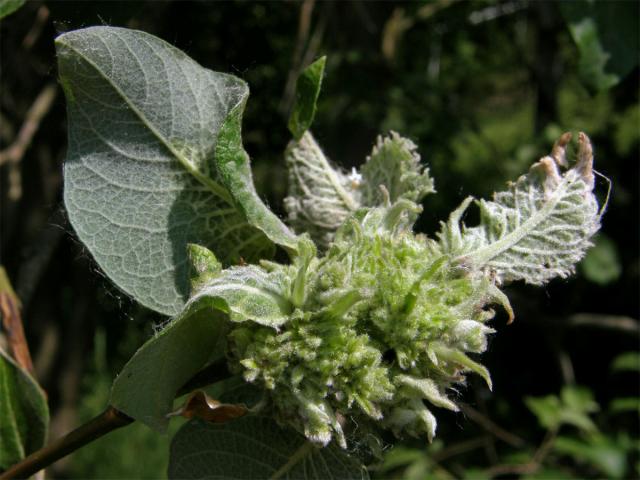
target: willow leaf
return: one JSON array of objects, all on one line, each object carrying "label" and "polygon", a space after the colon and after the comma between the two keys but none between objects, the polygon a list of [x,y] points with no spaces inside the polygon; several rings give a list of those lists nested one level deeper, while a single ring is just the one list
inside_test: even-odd
[{"label": "willow leaf", "polygon": [[181,428],[172,440],[168,475],[169,479],[195,479],[214,478],[237,479],[302,479],[306,480],[357,479],[369,479],[367,471],[358,461],[349,456],[334,443],[324,448],[316,447],[294,431],[283,430],[271,419],[259,416],[247,416],[224,424],[208,424],[198,420],[190,421]]},{"label": "willow leaf", "polygon": [[69,148],[65,169],[65,203],[75,230],[106,274],[123,290],[148,307],[171,316],[181,310],[189,290],[186,243],[197,243],[209,247],[226,266],[242,259],[250,261],[269,256],[273,250],[272,241],[291,248],[294,236],[260,201],[253,188],[247,157],[239,140],[241,115],[248,95],[248,86],[237,77],[207,70],[164,41],[143,32],[110,27],[92,27],[67,33],[57,38],[60,81],[66,93],[69,121]]},{"label": "willow leaf", "polygon": [[49,420],[49,412],[45,393],[29,373],[23,369],[0,348],[0,471],[8,468],[21,460],[26,456],[43,447],[47,436]]},{"label": "willow leaf", "polygon": [[[415,202],[420,202],[427,194],[435,192],[433,179],[429,175],[429,170],[421,166],[420,156],[417,152],[417,146],[410,140],[403,137],[392,131],[387,137],[379,136],[371,154],[361,169],[363,183],[362,188],[363,204],[367,206],[380,206],[387,200],[383,197],[387,194],[391,203],[401,199],[406,199]],[[380,185],[384,187],[386,192],[381,191]]]},{"label": "willow leaf", "polygon": [[289,176],[289,195],[285,200],[285,207],[287,211],[290,225],[298,232],[308,232],[315,242],[322,248],[326,248],[332,240],[335,232],[348,216],[360,206],[358,187],[359,175],[349,176],[332,167],[310,132],[306,132],[299,141],[292,141],[288,147],[285,155]]},{"label": "willow leaf", "polygon": [[185,309],[189,311],[209,307],[226,313],[231,321],[236,322],[251,320],[262,325],[275,327],[284,324],[293,308],[286,298],[286,292],[282,290],[286,286],[285,279],[279,278],[274,278],[275,273],[270,274],[255,266],[242,266],[229,268],[200,288],[186,305]]},{"label": "willow leaf", "polygon": [[295,140],[299,140],[312,124],[315,116],[317,101],[320,91],[327,57],[323,56],[304,69],[297,80],[295,102],[289,119],[288,126]]},{"label": "willow leaf", "polygon": [[496,193],[493,201],[478,201],[481,217],[480,226],[468,228],[461,224],[460,218],[473,199],[468,198],[451,215],[439,235],[439,243],[436,248],[453,256],[467,270],[489,272],[500,281],[523,280],[532,284],[542,284],[555,277],[566,277],[574,271],[576,263],[584,256],[587,249],[591,244],[590,239],[600,226],[600,215],[596,198],[593,193],[594,181],[592,148],[587,136],[580,133],[576,165],[561,174],[558,166],[566,166],[566,147],[571,138],[570,134],[563,135],[554,147],[551,155],[544,157],[530,168],[530,172],[511,184],[507,191]]}]

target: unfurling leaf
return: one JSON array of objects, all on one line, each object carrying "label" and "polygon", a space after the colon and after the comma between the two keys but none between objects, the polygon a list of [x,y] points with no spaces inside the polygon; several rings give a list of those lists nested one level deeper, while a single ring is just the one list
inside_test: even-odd
[{"label": "unfurling leaf", "polygon": [[297,80],[296,87],[295,102],[288,123],[288,127],[295,140],[299,140],[302,136],[310,127],[313,122],[316,111],[316,103],[319,95],[327,57],[323,56],[304,69],[301,73]]},{"label": "unfurling leaf", "polygon": [[289,194],[285,201],[285,205],[291,226],[299,233],[307,232],[321,248],[326,248],[333,238],[335,232],[350,214],[361,206],[357,189],[359,184],[356,177],[349,176],[332,167],[310,132],[306,132],[299,141],[291,142],[285,154],[289,178]]},{"label": "unfurling leaf", "polygon": [[[420,156],[417,152],[417,147],[411,140],[404,138],[392,131],[388,137],[379,136],[371,154],[361,169],[363,182],[362,191],[362,204],[370,207],[382,205],[386,201],[393,203],[400,199],[406,199],[418,203],[427,194],[435,192],[433,179],[429,175],[429,169],[421,166]],[[381,185],[386,189],[386,194],[382,192]],[[384,195],[388,195],[388,199],[384,199]]]},{"label": "unfurling leaf", "polygon": [[285,323],[294,306],[286,299],[281,280],[255,266],[231,267],[223,271],[220,275],[199,290],[189,301],[185,307],[185,311],[198,310],[208,307],[226,313],[232,322],[243,322],[249,320],[267,326],[278,326]]},{"label": "unfurling leaf", "polygon": [[220,425],[205,423],[197,420],[191,421],[183,426],[174,437],[172,442],[168,475],[170,479],[230,478],[329,480],[334,479],[368,479],[368,473],[364,467],[334,444],[319,449],[294,431],[282,429],[269,418],[251,415]]},{"label": "unfurling leaf", "polygon": [[575,166],[561,174],[558,166],[566,166],[565,149],[570,139],[571,134],[564,134],[554,147],[551,155],[543,158],[531,167],[529,173],[510,185],[507,191],[496,193],[493,201],[479,200],[481,218],[480,226],[467,228],[459,222],[464,212],[473,199],[468,197],[451,215],[439,234],[439,242],[431,244],[436,251],[451,255],[465,270],[486,272],[503,282],[523,280],[528,283],[540,285],[556,277],[564,278],[573,273],[576,264],[584,255],[591,244],[590,239],[600,226],[600,214],[594,193],[593,153],[588,137],[581,132],[579,139],[578,158]]},{"label": "unfurling leaf", "polygon": [[181,407],[167,415],[168,417],[181,416],[187,419],[198,418],[207,422],[214,423],[224,423],[243,416],[249,411],[244,405],[222,403],[212,398],[203,391],[196,391],[189,395]]},{"label": "unfurling leaf", "polygon": [[384,206],[402,199],[418,202],[429,193],[434,192],[433,181],[428,172],[420,163],[415,144],[392,131],[388,137],[380,137],[359,173],[354,167],[350,175],[332,167],[310,132],[306,132],[300,140],[291,142],[285,154],[289,175],[289,196],[284,200],[290,223],[298,233],[307,232],[323,251],[333,240],[336,232],[349,216],[360,208]]},{"label": "unfurling leaf", "polygon": [[233,76],[204,69],[180,51],[156,37],[142,32],[112,27],[94,27],[67,33],[56,39],[60,77],[67,99],[69,122],[69,149],[65,169],[65,204],[75,230],[103,270],[119,287],[145,306],[169,315],[179,313],[189,291],[186,244],[195,243],[211,248],[224,266],[243,258],[249,262],[271,255],[274,242],[291,249],[295,244],[295,237],[262,203],[255,193],[246,154],[240,142],[240,124],[249,89],[245,82]]}]

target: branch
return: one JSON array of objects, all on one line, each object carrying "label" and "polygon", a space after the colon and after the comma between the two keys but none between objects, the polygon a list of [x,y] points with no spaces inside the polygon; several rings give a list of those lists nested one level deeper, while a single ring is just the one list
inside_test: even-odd
[{"label": "branch", "polygon": [[[110,405],[106,410],[96,417],[68,434],[26,457],[20,462],[14,465],[0,475],[0,480],[23,478],[28,478],[49,465],[82,447],[98,439],[112,431],[130,424],[136,420]],[[176,395],[177,397],[189,392],[190,390],[204,386],[226,378],[229,374],[225,361],[221,360],[208,366],[186,382],[184,386],[180,388]]]},{"label": "branch", "polygon": [[108,407],[105,411],[87,423],[54,442],[30,455],[17,464],[11,467],[0,475],[0,480],[23,478],[28,478],[52,463],[112,431],[135,421],[113,407]]},{"label": "branch", "polygon": [[0,152],[0,167],[6,163],[10,169],[10,186],[8,195],[10,199],[17,200],[22,195],[21,175],[18,166],[31,143],[34,136],[37,131],[44,116],[49,112],[57,93],[57,86],[52,83],[44,87],[35,100],[27,113],[23,124],[19,132],[16,140],[7,148]]}]

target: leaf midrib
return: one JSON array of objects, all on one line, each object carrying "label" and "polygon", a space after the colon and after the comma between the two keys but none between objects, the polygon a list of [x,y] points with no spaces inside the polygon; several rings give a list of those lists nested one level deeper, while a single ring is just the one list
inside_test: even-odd
[{"label": "leaf midrib", "polygon": [[454,260],[459,262],[470,259],[476,264],[483,265],[520,242],[525,237],[531,233],[537,226],[541,222],[548,216],[549,212],[553,210],[566,190],[568,183],[566,176],[555,191],[552,197],[546,203],[543,207],[517,228],[497,241],[478,249],[473,252],[461,255]]},{"label": "leaf midrib", "polygon": [[234,207],[234,203],[228,191],[222,186],[210,178],[204,175],[190,164],[191,163],[175,149],[171,143],[167,141],[164,137],[120,88],[119,86],[112,81],[110,77],[106,75],[98,65],[76,48],[59,37],[55,42],[60,44],[74,52],[80,58],[89,64],[116,92],[139,119],[153,134],[160,142],[179,162],[188,172],[202,184],[207,187],[210,191],[228,204]]}]

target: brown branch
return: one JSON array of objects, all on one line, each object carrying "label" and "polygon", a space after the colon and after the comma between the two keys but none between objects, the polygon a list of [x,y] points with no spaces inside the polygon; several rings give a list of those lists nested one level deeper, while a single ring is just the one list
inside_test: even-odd
[{"label": "brown branch", "polygon": [[521,447],[526,444],[525,440],[518,436],[504,429],[487,417],[472,407],[466,404],[461,404],[460,407],[463,413],[471,420],[479,425],[497,438],[515,447]]},{"label": "brown branch", "polygon": [[20,170],[18,166],[31,143],[34,136],[38,129],[43,118],[49,111],[57,94],[57,86],[52,83],[44,87],[31,106],[27,114],[16,139],[9,147],[0,152],[0,166],[8,163],[10,170],[9,174],[10,184],[8,195],[10,199],[15,200],[19,199],[22,193],[21,178]]},{"label": "brown branch", "polygon": [[[27,478],[35,474],[60,459],[114,430],[130,424],[136,420],[110,405],[106,410],[96,417],[68,434],[26,457],[21,461],[0,474],[0,480]],[[177,392],[176,397],[180,396],[194,388],[210,384],[228,377],[229,373],[225,363],[221,361],[210,365],[195,375]]]},{"label": "brown branch", "polygon": [[129,424],[135,421],[116,409],[110,406],[102,413],[87,423],[79,427],[63,437],[30,455],[17,464],[11,467],[0,475],[0,480],[28,478],[54,462],[80,448],[114,430]]},{"label": "brown branch", "polygon": [[568,322],[570,326],[575,327],[587,326],[620,331],[625,333],[636,334],[636,335],[640,333],[640,324],[637,319],[625,316],[589,313],[580,313],[570,316]]}]

